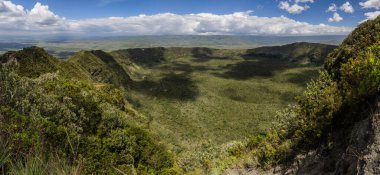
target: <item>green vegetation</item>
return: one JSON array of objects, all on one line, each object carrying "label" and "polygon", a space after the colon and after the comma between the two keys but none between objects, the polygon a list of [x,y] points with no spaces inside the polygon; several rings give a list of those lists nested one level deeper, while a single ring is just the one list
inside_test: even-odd
[{"label": "green vegetation", "polygon": [[[331,134],[335,131],[350,128],[355,122],[369,116],[372,110],[370,110],[374,100],[378,96],[380,81],[380,63],[379,59],[380,47],[380,36],[379,17],[377,19],[363,23],[345,40],[341,46],[333,51],[329,56],[325,66],[327,71],[322,71],[319,78],[309,83],[305,92],[297,98],[297,104],[282,111],[277,116],[278,120],[272,125],[271,129],[268,133],[248,139],[244,145],[239,147],[232,151],[235,156],[243,155],[237,166],[258,166],[265,169],[286,162],[292,161],[295,155],[317,147],[323,144],[326,144],[325,152],[332,150],[334,146],[334,140],[341,140],[340,145],[348,144],[343,141],[345,136],[341,138],[334,138],[339,136]],[[253,158],[257,158],[257,162],[252,162]],[[331,162],[338,161],[331,157]]]},{"label": "green vegetation", "polygon": [[29,47],[31,48],[26,48],[21,52],[9,52],[4,55],[0,58],[0,62],[4,63],[9,62],[7,63],[12,63],[19,65],[22,69],[17,70],[19,75],[34,78],[38,77],[43,74],[46,73],[57,71],[57,66],[58,60],[53,57],[45,52],[42,48],[34,47]]},{"label": "green vegetation", "polygon": [[[133,124],[133,118],[140,117],[135,111],[129,109],[129,104],[124,97],[124,92],[108,85],[87,83],[60,78],[57,74],[46,74],[34,79],[19,76],[12,71],[2,67],[0,74],[1,101],[0,114],[0,137],[6,149],[1,154],[2,172],[15,174],[22,173],[29,174],[30,170],[37,174],[50,174],[49,165],[57,159],[62,158],[64,163],[74,166],[78,166],[82,173],[124,173],[129,174],[133,172],[138,174],[167,172],[173,165],[173,159],[164,146],[158,143],[146,132]],[[55,168],[64,167],[56,171],[63,171],[68,166],[59,163]],[[69,168],[77,171],[75,167]],[[41,151],[45,154],[40,155]]]},{"label": "green vegetation", "polygon": [[[219,174],[245,152],[247,148],[266,147],[256,152],[263,165],[271,165],[294,144],[283,145],[280,134],[270,130],[277,111],[296,102],[294,97],[305,90],[306,82],[319,75],[321,58],[308,59],[330,48],[324,45],[300,43],[296,46],[304,49],[297,50],[297,59],[310,61],[291,62],[293,55],[286,54],[276,57],[265,55],[253,55],[251,50],[196,48],[153,48],[120,50],[107,53],[102,51],[82,51],[65,61],[56,59],[48,54],[42,49],[34,47],[15,52],[10,52],[0,57],[2,65],[0,73],[0,139],[4,140],[0,146],[6,148],[0,151],[0,171],[12,174],[24,173],[47,174],[54,172],[58,174],[89,174],[93,173],[106,174],[206,174],[210,173]],[[313,127],[321,124],[317,121],[309,126],[313,132],[299,131],[298,126],[306,123],[295,124],[294,133],[299,133],[300,140],[308,135],[316,135]],[[333,82],[325,80],[316,80],[315,85],[324,84],[329,87]],[[328,96],[336,92],[331,87],[328,91],[320,91]],[[246,140],[253,135],[261,135],[251,140]],[[305,106],[313,100],[310,94],[310,100],[305,102]],[[327,104],[326,110],[335,106]],[[287,121],[299,121],[293,117]],[[264,136],[269,131],[271,135]]]},{"label": "green vegetation", "polygon": [[[179,165],[187,171],[201,171],[196,169],[201,167],[202,169],[215,166],[219,163],[217,159],[224,159],[227,154],[223,153],[232,141],[242,140],[254,134],[266,132],[278,110],[294,102],[294,95],[302,92],[306,83],[312,77],[316,76],[320,67],[316,66],[302,66],[285,60],[262,57],[247,57],[225,50],[217,50],[214,56],[197,58],[186,56],[162,63],[149,69],[149,73],[145,75],[145,79],[136,84],[136,88],[132,88],[133,92],[129,94],[132,99],[136,99],[139,104],[137,109],[149,117],[151,130],[158,132],[174,151],[178,155]],[[226,59],[217,57],[217,54],[227,55]]]}]

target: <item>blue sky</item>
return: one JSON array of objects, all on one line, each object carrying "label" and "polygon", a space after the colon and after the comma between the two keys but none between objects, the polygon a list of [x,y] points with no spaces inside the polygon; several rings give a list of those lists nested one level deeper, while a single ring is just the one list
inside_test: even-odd
[{"label": "blue sky", "polygon": [[[12,19],[14,15],[6,14],[13,12],[21,13],[10,6],[10,2],[14,6],[22,7],[25,14],[22,28],[12,32],[16,34],[40,34],[46,32],[53,34],[87,34],[91,32],[98,35],[139,35],[170,34],[171,30],[175,34],[244,34],[253,35],[257,34],[280,35],[307,35],[330,34],[346,34],[364,20],[380,15],[380,0],[262,0],[38,0],[15,0],[7,1],[9,6],[2,6],[9,9],[3,10],[1,4],[6,0],[0,0],[0,19],[8,18],[9,23],[18,20]],[[264,28],[263,24],[272,25],[272,28]],[[333,10],[327,11],[335,3]],[[195,16],[189,16],[189,14],[202,14]],[[29,14],[34,9],[35,14]],[[5,30],[9,30],[10,24]],[[181,28],[175,28],[176,24]],[[0,25],[0,36],[2,33]],[[185,28],[192,28],[191,31]]]},{"label": "blue sky", "polygon": [[[121,16],[125,17],[129,16],[133,16],[141,14],[153,15],[159,13],[173,13],[178,14],[201,13],[226,14],[237,12],[241,12],[250,10],[254,11],[254,15],[265,17],[272,17],[284,15],[293,19],[294,19],[315,24],[328,23],[328,18],[332,16],[332,13],[327,13],[326,11],[332,2],[333,3],[340,5],[348,1],[345,0],[337,0],[333,1],[325,0],[315,0],[315,2],[311,4],[309,9],[300,14],[290,14],[286,11],[279,9],[278,5],[280,1],[276,0],[41,0],[37,1],[33,0],[13,0],[16,4],[20,4],[29,9],[33,8],[36,2],[40,2],[43,4],[48,5],[50,10],[61,16],[72,19],[77,19],[96,18],[117,16]],[[334,25],[343,26],[355,26],[365,18],[364,13],[372,10],[368,9],[363,9],[359,4],[360,0],[352,1],[350,1],[355,10],[354,14],[341,13],[340,15],[345,19]]]}]

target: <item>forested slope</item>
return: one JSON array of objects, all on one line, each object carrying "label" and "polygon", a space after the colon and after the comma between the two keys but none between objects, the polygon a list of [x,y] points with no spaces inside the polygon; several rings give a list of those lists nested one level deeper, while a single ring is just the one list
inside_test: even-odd
[{"label": "forested slope", "polygon": [[267,134],[254,137],[247,142],[244,148],[239,148],[237,152],[244,159],[235,167],[246,167],[249,160],[258,160],[256,166],[262,168],[271,174],[378,174],[379,160],[376,151],[378,147],[378,138],[380,134],[378,130],[378,103],[380,79],[380,17],[363,23],[347,37],[341,45],[328,55],[325,65],[325,69],[317,79],[309,83],[306,91],[298,97],[298,103],[294,106],[288,108],[278,114],[278,121],[274,123],[271,131]]},{"label": "forested slope", "polygon": [[[144,120],[143,116],[136,112],[125,97],[125,91],[110,84],[99,83],[106,79],[97,82],[87,78],[94,77],[92,73],[81,66],[68,63],[61,65],[60,61],[50,56],[40,48],[33,47],[16,52],[11,52],[1,57],[3,63],[0,68],[0,148],[0,172],[7,174],[18,174],[22,173],[29,174],[90,174],[94,173],[107,174],[113,174],[123,172],[129,174],[139,174],[152,173],[157,174],[175,171],[171,169],[174,165],[173,158],[166,148],[150,135],[147,131],[143,130],[141,124],[134,121]],[[102,69],[107,66],[112,66],[112,60],[106,60],[100,64]],[[66,72],[77,73],[74,79]],[[85,77],[80,77],[80,72]],[[112,73],[107,75],[112,77]]]}]

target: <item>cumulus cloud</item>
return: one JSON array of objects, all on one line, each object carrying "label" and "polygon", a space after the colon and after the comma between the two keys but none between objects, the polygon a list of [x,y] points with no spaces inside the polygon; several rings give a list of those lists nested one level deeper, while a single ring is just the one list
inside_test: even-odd
[{"label": "cumulus cloud", "polygon": [[30,11],[23,8],[23,6],[14,4],[10,1],[4,1],[0,0],[0,30],[1,34],[21,33],[25,31],[33,32],[37,32],[42,31],[50,33],[54,33],[64,29],[66,27],[65,23],[65,19],[60,17],[49,10],[48,6],[37,3],[35,5]]},{"label": "cumulus cloud", "polygon": [[365,22],[365,21],[374,19],[380,15],[380,11],[376,11],[372,12],[368,12],[364,14],[366,17],[366,19],[360,22]]},{"label": "cumulus cloud", "polygon": [[351,15],[355,11],[352,5],[347,1],[338,8],[338,7],[335,3],[331,3],[326,12],[334,12],[333,17],[329,18],[328,21],[331,22],[339,22],[343,20],[343,18],[339,15],[338,10],[340,10],[346,13],[351,13]]},{"label": "cumulus cloud", "polygon": [[0,15],[5,16],[21,16],[25,15],[24,7],[20,5],[13,4],[12,2],[8,1],[4,1],[0,0]]},{"label": "cumulus cloud", "polygon": [[144,15],[129,17],[117,17],[98,19],[91,19],[80,21],[72,22],[73,30],[82,32],[91,31],[112,34],[143,35],[141,34],[150,35],[173,34],[180,35],[184,34],[201,35],[213,35],[217,34],[228,35],[238,34],[253,35],[313,35],[336,34],[343,34],[350,32],[352,28],[328,26],[323,24],[317,25],[313,25],[308,23],[296,21],[283,16],[270,18],[264,17],[252,16],[250,12],[237,12],[237,13],[222,15],[218,15],[207,13],[180,15],[169,13],[158,14],[148,16]]},{"label": "cumulus cloud", "polygon": [[[372,8],[376,9],[380,9],[380,0],[366,0],[363,2],[359,3],[362,7],[362,8],[366,9],[370,9]],[[368,12],[364,14],[366,17],[366,19],[360,22],[360,23],[364,22],[368,20],[374,19],[378,16],[380,15],[380,11],[375,11],[373,12]]]},{"label": "cumulus cloud", "polygon": [[286,1],[281,1],[278,7],[283,10],[285,10],[290,13],[293,14],[299,14],[304,11],[310,8],[310,7],[306,5],[302,6],[297,4],[299,3],[296,3],[292,5],[288,4],[290,3]]},{"label": "cumulus cloud", "polygon": [[335,3],[331,3],[327,10],[327,12],[336,12],[338,9],[337,5]]},{"label": "cumulus cloud", "polygon": [[343,4],[340,8],[340,10],[344,11],[346,13],[354,13],[354,9],[350,3],[350,2],[347,1],[347,2]]},{"label": "cumulus cloud", "polygon": [[44,5],[40,4],[42,3],[37,2],[32,10],[27,12],[29,19],[33,21],[38,24],[43,25],[52,25],[58,22],[64,18],[61,18],[57,15],[50,11],[48,6]]},{"label": "cumulus cloud", "polygon": [[334,12],[333,17],[329,18],[328,21],[331,22],[339,22],[343,20],[343,18],[336,12]]},{"label": "cumulus cloud", "polygon": [[[348,2],[346,2],[339,7],[339,11],[340,10],[346,13],[354,13],[354,11],[355,11],[353,7],[350,3],[351,2],[346,1]],[[338,10],[338,8],[336,4],[335,3],[331,3],[327,10],[325,11],[330,12],[337,12]]]},{"label": "cumulus cloud", "polygon": [[316,25],[298,21],[283,16],[277,17],[260,17],[252,15],[252,11],[231,13],[233,14],[218,15],[210,13],[186,14],[182,15],[170,13],[164,13],[152,15],[142,15],[126,17],[92,18],[94,19],[74,20],[66,19],[55,14],[46,6],[38,3],[30,10],[25,10],[22,6],[16,5],[8,1],[0,1],[0,35],[24,35],[28,36],[49,35],[61,35],[102,36],[137,35],[163,35],[167,34],[174,35],[233,35],[239,34],[244,35],[318,35],[341,34],[346,34],[353,30],[351,27],[339,27],[322,24]]},{"label": "cumulus cloud", "polygon": [[362,8],[370,9],[368,8],[371,8],[380,9],[380,0],[366,0],[363,2],[358,3],[362,6]]},{"label": "cumulus cloud", "polygon": [[295,0],[295,3],[314,3],[314,0]]}]

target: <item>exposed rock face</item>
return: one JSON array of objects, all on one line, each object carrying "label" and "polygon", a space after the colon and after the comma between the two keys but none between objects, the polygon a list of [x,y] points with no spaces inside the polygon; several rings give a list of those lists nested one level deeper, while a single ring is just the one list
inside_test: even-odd
[{"label": "exposed rock face", "polygon": [[294,161],[290,166],[283,167],[278,171],[274,171],[273,174],[280,174],[319,175],[324,174],[329,175],[367,175],[380,174],[380,101],[378,100],[376,105],[374,105],[376,108],[370,116],[357,122],[350,127],[344,128],[332,134],[331,137],[333,137],[332,141],[321,145],[317,150],[311,151],[308,154],[298,155]]},{"label": "exposed rock face", "polygon": [[378,108],[374,114],[372,116],[371,123],[370,128],[371,126],[371,131],[369,139],[369,143],[366,151],[363,155],[363,157],[360,165],[361,165],[358,169],[358,174],[380,174],[380,102],[378,102],[377,106]]}]

